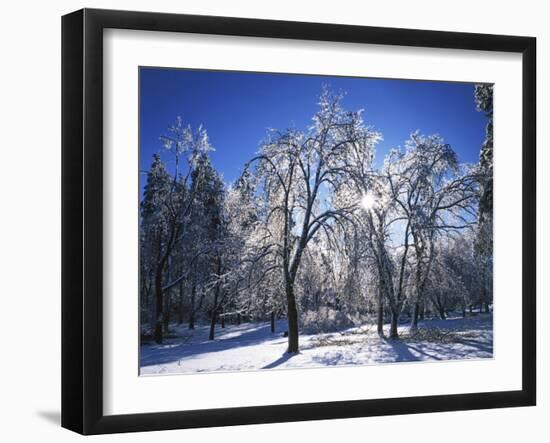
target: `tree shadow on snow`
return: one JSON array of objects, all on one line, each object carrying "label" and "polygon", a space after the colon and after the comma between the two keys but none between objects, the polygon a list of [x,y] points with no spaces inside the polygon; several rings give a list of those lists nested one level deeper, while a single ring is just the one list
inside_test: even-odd
[{"label": "tree shadow on snow", "polygon": [[279,338],[277,334],[272,335],[268,331],[271,326],[267,325],[258,327],[234,337],[228,338],[218,338],[212,341],[207,340],[196,343],[182,343],[177,339],[171,339],[166,341],[164,345],[151,344],[140,347],[140,367],[170,363],[207,353],[218,352],[240,347],[247,347],[256,345]]},{"label": "tree shadow on snow", "polygon": [[384,338],[383,340],[390,346],[395,354],[395,362],[414,361],[419,360],[419,358],[413,354],[412,354],[410,350],[410,346],[403,342],[398,339]]},{"label": "tree shadow on snow", "polygon": [[492,355],[493,351],[493,345],[492,340],[488,342],[484,342],[480,340],[460,338],[456,342],[464,344],[478,351],[484,352]]},{"label": "tree shadow on snow", "polygon": [[[481,357],[485,358],[493,354],[492,340],[489,343],[471,339],[457,339],[456,342],[447,344],[415,343],[413,344],[404,342],[400,340],[388,339],[383,340],[390,346],[393,357],[392,361],[397,362],[402,362],[426,360],[438,360],[436,361],[462,359],[476,357]],[[466,348],[455,347],[457,345],[466,345]],[[433,350],[431,344],[436,347]]]},{"label": "tree shadow on snow", "polygon": [[276,367],[279,366],[298,354],[285,352],[282,356],[273,362],[261,368],[262,369],[271,369]]}]

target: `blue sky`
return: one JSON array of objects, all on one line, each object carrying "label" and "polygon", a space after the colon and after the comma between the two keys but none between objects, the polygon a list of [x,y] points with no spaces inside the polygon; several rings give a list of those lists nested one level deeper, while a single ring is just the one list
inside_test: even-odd
[{"label": "blue sky", "polygon": [[[303,130],[310,124],[312,115],[316,112],[318,99],[323,84],[329,84],[335,91],[344,90],[347,94],[343,102],[344,107],[351,110],[364,109],[364,120],[383,134],[384,141],[379,144],[375,160],[379,164],[389,149],[403,145],[410,133],[418,129],[424,134],[438,133],[453,147],[462,162],[476,162],[485,133],[486,117],[474,109],[473,84],[423,81],[254,73],[156,68],[140,68],[140,168],[143,172],[149,168],[153,154],[163,150],[159,138],[179,115],[193,127],[203,124],[216,151],[211,154],[212,162],[227,183],[231,182],[239,176],[243,166],[255,153],[268,128],[285,129],[292,126]],[[163,155],[168,162],[171,156]]]}]

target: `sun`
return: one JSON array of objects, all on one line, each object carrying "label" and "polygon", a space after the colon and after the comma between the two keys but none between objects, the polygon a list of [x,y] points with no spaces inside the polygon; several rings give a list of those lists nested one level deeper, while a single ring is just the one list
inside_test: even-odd
[{"label": "sun", "polygon": [[368,210],[372,209],[375,205],[376,201],[373,195],[371,194],[366,194],[362,197],[361,201],[361,205],[363,209]]}]

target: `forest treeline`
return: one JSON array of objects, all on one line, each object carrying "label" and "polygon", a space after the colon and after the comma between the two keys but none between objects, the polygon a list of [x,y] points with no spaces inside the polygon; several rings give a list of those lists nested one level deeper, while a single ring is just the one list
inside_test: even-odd
[{"label": "forest treeline", "polygon": [[275,319],[288,319],[288,352],[299,352],[299,331],[346,326],[372,318],[382,336],[384,323],[390,323],[390,337],[398,339],[398,325],[402,318],[409,319],[413,332],[423,317],[437,315],[444,320],[450,311],[465,315],[474,308],[487,311],[492,303],[492,265],[493,89],[491,85],[475,85],[471,104],[487,117],[486,135],[477,164],[460,163],[453,148],[440,136],[413,132],[402,148],[390,149],[380,166],[375,166],[374,156],[382,135],[364,121],[362,112],[343,109],[342,96],[324,87],[319,100],[319,107],[308,129],[269,130],[256,155],[243,165],[241,177],[227,186],[209,160],[212,149],[205,127],[192,128],[179,117],[161,138],[163,155],[155,154],[148,172],[141,202],[140,235],[140,295],[142,340],[154,339],[159,344],[170,332],[170,324],[186,322],[191,330],[199,323],[210,323],[210,339],[215,339],[215,327],[242,321],[270,321],[274,333]]}]

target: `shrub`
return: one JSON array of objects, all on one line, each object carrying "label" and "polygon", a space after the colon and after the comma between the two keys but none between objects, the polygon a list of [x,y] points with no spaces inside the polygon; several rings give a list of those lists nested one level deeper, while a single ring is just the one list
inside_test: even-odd
[{"label": "shrub", "polygon": [[322,307],[315,311],[307,311],[302,313],[300,317],[300,333],[309,334],[335,332],[362,324],[361,319],[357,316],[352,316],[351,314],[328,307]]}]

